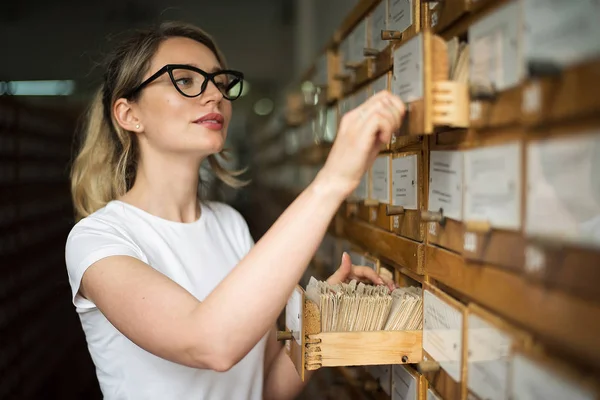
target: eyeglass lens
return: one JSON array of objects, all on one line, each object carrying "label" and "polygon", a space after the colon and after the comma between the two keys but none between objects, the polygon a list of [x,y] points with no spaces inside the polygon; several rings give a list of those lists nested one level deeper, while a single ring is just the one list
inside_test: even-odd
[{"label": "eyeglass lens", "polygon": [[[203,75],[195,71],[184,69],[172,69],[172,75],[174,83],[181,92],[188,96],[196,96],[200,95],[203,89],[206,90],[203,86],[206,79]],[[241,95],[242,89],[242,81],[238,76],[224,72],[222,73],[217,73],[214,77],[214,81],[217,88],[222,93],[224,97],[231,100],[236,99]]]}]

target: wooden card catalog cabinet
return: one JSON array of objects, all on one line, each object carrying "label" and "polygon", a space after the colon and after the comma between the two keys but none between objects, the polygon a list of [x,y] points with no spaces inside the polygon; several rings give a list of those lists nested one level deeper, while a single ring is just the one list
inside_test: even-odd
[{"label": "wooden card catalog cabinet", "polygon": [[419,400],[422,385],[424,380],[423,376],[419,374],[410,367],[402,365],[394,365],[392,368],[392,375],[391,400]]},{"label": "wooden card catalog cabinet", "polygon": [[354,83],[354,76],[352,72],[347,69],[346,64],[349,63],[352,57],[351,48],[350,37],[345,37],[339,44],[337,50],[337,72],[333,75],[333,79],[338,82],[341,87],[341,96],[343,96],[352,90]]},{"label": "wooden card catalog cabinet", "polygon": [[308,300],[304,290],[299,285],[290,297],[286,309],[286,332],[278,332],[278,340],[286,340],[286,350],[303,380],[306,370],[314,370],[324,367],[349,366],[374,366],[417,363],[422,360],[423,334],[421,330],[409,331],[391,331],[382,330],[376,331],[322,332],[321,327],[321,316],[319,307],[315,302]]},{"label": "wooden card catalog cabinet", "polygon": [[598,268],[600,255],[600,128],[579,132],[569,132],[569,134],[542,140],[531,140],[527,146],[527,181],[525,223],[524,231],[528,239],[525,267],[530,275],[580,296],[600,301],[600,295],[597,284],[600,280],[600,272]]},{"label": "wooden card catalog cabinet", "polygon": [[390,204],[391,192],[391,180],[390,182],[391,159],[391,155],[380,155],[374,162],[370,172],[371,182],[369,193],[369,200],[365,202],[365,206],[369,207],[367,216],[369,222],[389,231],[391,227],[389,217],[386,216],[386,205]]},{"label": "wooden card catalog cabinet", "polygon": [[427,236],[428,242],[454,251],[462,254],[464,233],[463,224],[463,208],[464,152],[459,150],[441,151],[432,150],[429,155],[430,162],[429,171],[429,192],[427,212],[422,212],[421,219],[427,222]]},{"label": "wooden card catalog cabinet", "polygon": [[353,80],[353,85],[360,85],[369,79],[370,73],[370,60],[364,58],[364,49],[368,47],[367,34],[367,19],[362,19],[354,29],[350,33],[347,38],[348,44],[348,57],[347,57],[344,65],[347,71],[351,71],[354,77]]},{"label": "wooden card catalog cabinet", "polygon": [[[470,11],[472,7],[472,3],[476,3],[478,0],[452,0],[450,1],[441,1],[429,2],[424,6],[428,6],[427,15],[427,26],[431,27],[434,32],[441,32],[449,27],[464,15]],[[487,0],[480,0],[480,2],[489,1]]]},{"label": "wooden card catalog cabinet", "polygon": [[347,113],[353,109],[358,105],[354,103],[354,99],[352,96],[348,96],[339,100],[339,121]]},{"label": "wooden card catalog cabinet", "polygon": [[388,40],[384,39],[384,34],[387,30],[388,22],[388,0],[381,0],[371,13],[369,17],[368,31],[369,35],[369,46],[364,49],[364,56],[372,59],[372,73],[376,76],[388,70],[391,66],[391,47]]},{"label": "wooden card catalog cabinet", "polygon": [[443,400],[436,391],[432,388],[428,388],[426,392],[426,396],[425,399],[428,400]]},{"label": "wooden card catalog cabinet", "polygon": [[575,377],[579,375],[561,363],[549,360],[545,357],[538,357],[521,352],[513,354],[510,400],[529,400],[533,399],[556,400],[597,400],[600,396],[598,389],[591,382]]},{"label": "wooden card catalog cabinet", "polygon": [[521,232],[522,189],[524,174],[522,166],[523,148],[521,141],[516,141],[474,149],[465,152],[465,175],[464,210],[463,214],[465,228],[463,250],[463,256],[469,259],[480,261],[507,268],[522,270],[524,262],[524,242]]},{"label": "wooden card catalog cabinet", "polygon": [[521,97],[521,83],[525,74],[525,65],[522,55],[522,11],[520,1],[514,0],[503,4],[492,12],[471,25],[468,31],[469,42],[468,46],[469,60],[469,78],[471,102],[470,113],[470,126],[476,128],[496,127],[516,124],[520,121]]},{"label": "wooden card catalog cabinet", "polygon": [[391,91],[400,97],[407,105],[407,128],[409,135],[432,134],[435,126],[467,127],[469,120],[469,100],[467,84],[455,82],[449,80],[447,43],[438,36],[432,34],[428,31],[424,31],[393,49],[393,75],[391,85]]},{"label": "wooden card catalog cabinet", "polygon": [[600,43],[597,39],[600,34],[600,26],[597,22],[600,17],[600,5],[592,0],[558,2],[554,3],[539,2],[534,0],[523,0],[524,17],[526,29],[524,35],[524,50],[529,79],[523,89],[522,100],[522,119],[525,124],[538,125],[550,122],[597,115],[600,111],[600,104],[598,72],[600,65]]},{"label": "wooden card catalog cabinet", "polygon": [[385,207],[385,212],[391,224],[392,230],[397,234],[421,242],[424,240],[424,228],[421,223],[421,213],[420,211],[423,207],[424,187],[423,176],[423,158],[421,152],[407,152],[399,154],[394,154],[391,164],[391,186],[392,191],[389,205]]},{"label": "wooden card catalog cabinet", "polygon": [[385,393],[389,396],[391,395],[392,381],[392,365],[377,365],[367,367],[367,370],[370,375],[378,381],[379,385],[383,391]]},{"label": "wooden card catalog cabinet", "polygon": [[359,184],[350,197],[346,201],[346,217],[357,216],[364,220],[368,220],[368,206],[362,204],[369,199],[369,191],[371,178],[370,177],[370,173],[369,171],[364,174],[359,183]]},{"label": "wooden card catalog cabinet", "polygon": [[431,386],[447,400],[457,400],[461,399],[463,376],[463,328],[466,308],[460,303],[440,290],[428,284],[424,284],[423,300],[424,308],[423,335],[423,351],[424,361],[420,367]]},{"label": "wooden card catalog cabinet", "polygon": [[505,323],[500,319],[490,314],[474,304],[470,304],[468,308],[467,333],[465,338],[467,349],[467,380],[468,398],[475,400],[505,400],[509,398],[510,386],[510,372],[512,365],[512,351],[517,347],[522,348],[530,343],[530,338]]}]

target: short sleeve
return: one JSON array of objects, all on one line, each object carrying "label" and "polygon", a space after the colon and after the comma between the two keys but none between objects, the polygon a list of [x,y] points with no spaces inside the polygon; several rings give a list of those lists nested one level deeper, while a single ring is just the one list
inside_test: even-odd
[{"label": "short sleeve", "polygon": [[122,255],[134,257],[143,260],[142,252],[136,244],[123,232],[107,223],[89,218],[80,221],[71,231],[67,239],[65,250],[65,257],[67,270],[72,293],[72,301],[79,312],[96,308],[94,303],[84,298],[79,292],[82,278],[86,270],[94,263],[109,256]]}]

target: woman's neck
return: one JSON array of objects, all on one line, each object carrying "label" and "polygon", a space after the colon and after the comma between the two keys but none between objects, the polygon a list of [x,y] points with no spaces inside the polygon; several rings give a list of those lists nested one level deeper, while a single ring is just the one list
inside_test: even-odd
[{"label": "woman's neck", "polygon": [[161,218],[177,222],[188,223],[193,222],[200,218],[200,208],[198,200],[199,171],[201,160],[186,159],[179,155],[171,157],[165,156],[152,157],[151,162],[144,162],[141,158],[138,164],[135,181],[132,189],[119,199]]}]

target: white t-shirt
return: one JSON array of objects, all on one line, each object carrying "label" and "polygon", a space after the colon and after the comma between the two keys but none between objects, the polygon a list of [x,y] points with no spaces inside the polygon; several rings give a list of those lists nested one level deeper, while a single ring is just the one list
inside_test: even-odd
[{"label": "white t-shirt", "polygon": [[103,208],[78,222],[70,233],[66,245],[66,263],[75,306],[80,318],[91,356],[95,364],[98,379],[105,399],[113,400],[262,399],[263,383],[263,366],[266,338],[262,339],[245,358],[230,370],[223,373],[183,366],[158,357],[140,348],[117,330],[93,304],[78,293],[83,273],[94,262],[111,255],[126,255],[138,258],[180,285],[202,301],[240,261],[253,245],[246,223],[237,211],[222,203],[206,203],[201,206],[201,217],[193,223],[179,223],[159,218],[122,201],[112,201]]}]

